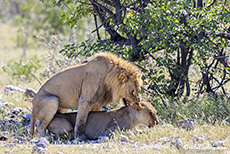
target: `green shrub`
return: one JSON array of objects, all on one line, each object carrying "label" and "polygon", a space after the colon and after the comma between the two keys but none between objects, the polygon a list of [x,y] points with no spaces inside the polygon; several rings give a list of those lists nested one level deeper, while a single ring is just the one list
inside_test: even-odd
[{"label": "green shrub", "polygon": [[26,60],[13,61],[9,61],[4,67],[3,65],[3,71],[8,73],[9,74],[14,78],[23,81],[30,81],[34,78],[33,75],[37,73],[37,72],[43,65],[41,63],[42,59],[37,56],[35,56],[30,59],[26,61]]},{"label": "green shrub", "polygon": [[156,99],[152,101],[153,106],[157,109],[158,113],[158,116],[161,116],[161,120],[164,120],[165,122],[174,123],[178,122],[180,120],[188,118],[196,119],[199,123],[207,122],[208,123],[214,124],[220,122],[221,122],[230,115],[230,102],[226,97],[220,96],[215,96],[205,95],[204,97],[196,98],[191,99],[185,103],[179,100],[172,100],[168,99],[163,101],[159,99]]}]

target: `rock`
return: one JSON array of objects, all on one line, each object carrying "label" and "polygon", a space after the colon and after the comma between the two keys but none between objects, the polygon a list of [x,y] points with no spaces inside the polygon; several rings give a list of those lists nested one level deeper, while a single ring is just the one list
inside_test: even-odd
[{"label": "rock", "polygon": [[25,114],[23,113],[27,112],[19,107],[15,107],[17,108],[10,109],[7,113],[7,115],[18,115],[22,113]]},{"label": "rock", "polygon": [[128,142],[128,137],[124,136],[125,135],[121,135],[118,137],[118,141],[124,142]]},{"label": "rock", "polygon": [[17,139],[13,139],[12,143],[19,143],[19,140]]},{"label": "rock", "polygon": [[192,138],[194,142],[195,142],[195,141],[199,143],[203,143],[205,138],[203,135],[197,135],[199,136],[193,135],[192,134]]},{"label": "rock", "polygon": [[9,85],[4,88],[4,92],[7,94],[14,94],[16,92],[25,93],[23,92],[25,91],[20,88],[15,86]]},{"label": "rock", "polygon": [[181,149],[182,147],[182,140],[180,138],[176,139],[176,141],[174,143],[174,144],[177,149]]},{"label": "rock", "polygon": [[0,100],[0,109],[4,110],[6,106],[10,106],[10,105],[14,107],[16,106],[12,103],[10,103],[6,101]]},{"label": "rock", "polygon": [[107,136],[100,136],[99,135],[98,140],[102,142],[106,142],[109,141],[109,137]]},{"label": "rock", "polygon": [[9,135],[9,132],[7,131],[2,131],[3,135]]},{"label": "rock", "polygon": [[4,136],[0,136],[0,141],[7,141],[8,139],[8,138]]},{"label": "rock", "polygon": [[49,141],[44,137],[40,137],[42,138],[37,142],[36,141],[36,145],[45,147],[49,145]]},{"label": "rock", "polygon": [[39,154],[43,154],[49,151],[48,150],[46,147],[42,147],[42,146],[35,145],[34,147],[33,145],[32,153],[37,152]]},{"label": "rock", "polygon": [[28,140],[24,137],[19,136],[17,137],[14,138],[20,140],[18,141],[26,142]]},{"label": "rock", "polygon": [[12,148],[13,147],[17,144],[14,143],[6,143],[5,146],[6,147]]},{"label": "rock", "polygon": [[220,141],[215,141],[211,143],[212,148],[213,147],[217,147],[224,146],[224,143]]},{"label": "rock", "polygon": [[35,146],[33,148],[32,153],[35,152],[40,153],[38,154],[43,154],[47,152],[48,152],[47,145],[48,147],[49,143],[48,141],[45,137],[41,137],[39,141],[37,142],[35,142]]},{"label": "rock", "polygon": [[24,93],[25,97],[30,98],[34,98],[34,97],[37,92],[37,91],[31,88],[27,88]]},{"label": "rock", "polygon": [[187,118],[189,119],[178,121],[180,122],[176,122],[178,123],[176,124],[178,128],[186,129],[187,130],[191,130],[195,129],[196,125],[196,121],[193,119],[191,119]]},{"label": "rock", "polygon": [[9,103],[6,101],[0,100],[1,107],[2,106],[8,106]]},{"label": "rock", "polygon": [[223,120],[229,124],[230,124],[230,117],[228,117],[225,119]]},{"label": "rock", "polygon": [[162,137],[164,138],[160,138],[158,141],[158,142],[162,142],[162,145],[167,143],[168,142],[169,142],[173,139],[166,137]]}]

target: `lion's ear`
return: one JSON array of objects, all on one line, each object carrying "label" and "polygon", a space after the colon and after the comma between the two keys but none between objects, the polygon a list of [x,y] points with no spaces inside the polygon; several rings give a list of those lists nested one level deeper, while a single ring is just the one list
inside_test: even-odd
[{"label": "lion's ear", "polygon": [[142,110],[144,108],[141,104],[137,103],[134,103],[133,106],[133,108],[137,110],[138,111]]},{"label": "lion's ear", "polygon": [[123,83],[127,81],[128,79],[127,75],[125,73],[121,73],[119,76],[119,80]]}]

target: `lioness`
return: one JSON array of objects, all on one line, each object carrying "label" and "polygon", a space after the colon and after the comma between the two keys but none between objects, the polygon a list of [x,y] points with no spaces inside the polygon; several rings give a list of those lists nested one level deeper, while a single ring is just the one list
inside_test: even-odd
[{"label": "lioness", "polygon": [[[139,69],[135,65],[116,56],[110,53],[100,53],[87,62],[82,64],[70,67],[59,72],[52,77],[43,85],[35,96],[33,102],[33,108],[32,112],[30,132],[32,136],[34,135],[35,121],[39,120],[40,122],[37,128],[38,132],[41,136],[45,136],[45,130],[59,108],[70,109],[78,109],[78,113],[74,130],[74,136],[84,139],[85,124],[89,111],[99,111],[105,105],[107,105],[112,102],[117,103],[122,100],[126,106],[127,106],[140,101],[141,74]],[[102,116],[102,121],[105,119]]]},{"label": "lioness", "polygon": [[[86,122],[86,126],[85,133],[86,137],[90,139],[96,139],[100,136],[104,135],[108,136],[111,132],[113,132],[119,128],[122,130],[134,129],[136,126],[142,124],[151,127],[158,124],[159,122],[156,114],[157,112],[153,106],[149,103],[145,102],[141,102],[139,106],[136,103],[131,106],[127,107],[123,106],[123,107],[108,111],[93,111],[89,112],[88,118]],[[77,114],[77,112],[74,112],[70,113],[65,113],[63,114],[59,113],[55,114],[54,118],[53,119],[47,127],[49,131],[50,132],[57,135],[61,135],[68,134],[72,136],[73,134],[73,130],[75,126],[75,121]]]}]

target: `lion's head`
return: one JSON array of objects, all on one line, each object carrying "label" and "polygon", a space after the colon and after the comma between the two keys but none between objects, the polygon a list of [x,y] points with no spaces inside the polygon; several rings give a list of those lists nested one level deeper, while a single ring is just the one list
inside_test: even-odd
[{"label": "lion's head", "polygon": [[119,80],[120,84],[119,91],[117,94],[118,97],[122,99],[122,100],[125,105],[125,106],[129,106],[135,103],[139,103],[141,98],[140,93],[141,89],[140,86],[141,86],[139,82],[138,84],[138,81],[133,79],[133,78],[126,73],[122,72],[119,76]]},{"label": "lion's head", "polygon": [[136,119],[141,123],[144,125],[147,125],[148,127],[152,127],[156,125],[158,125],[159,122],[157,116],[157,110],[148,102],[143,102],[143,101],[138,104],[133,104],[133,106],[138,112],[137,116],[136,114]]},{"label": "lion's head", "polygon": [[106,74],[105,80],[107,88],[111,90],[112,100],[115,103],[122,101],[123,101],[126,106],[129,106],[135,103],[139,103],[141,99],[140,93],[142,84],[141,76],[142,76],[140,71],[136,65],[128,61],[118,57],[116,55],[109,53],[102,53],[97,55],[97,57],[102,57],[106,58],[109,62],[110,66],[110,71],[109,69],[107,76]]}]

